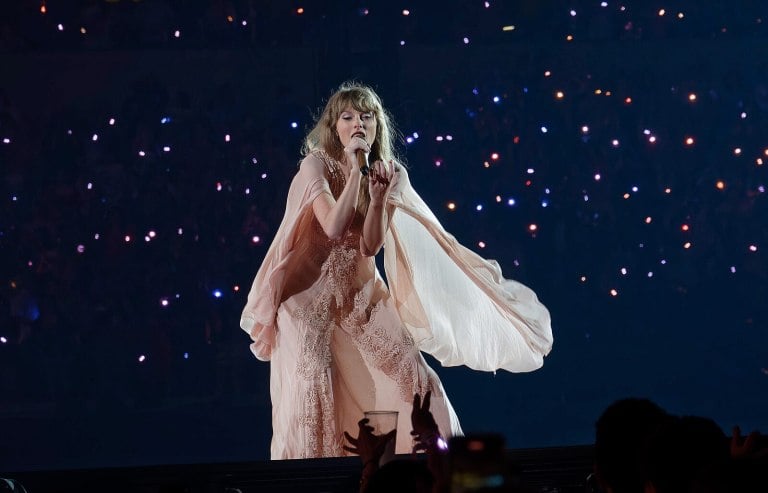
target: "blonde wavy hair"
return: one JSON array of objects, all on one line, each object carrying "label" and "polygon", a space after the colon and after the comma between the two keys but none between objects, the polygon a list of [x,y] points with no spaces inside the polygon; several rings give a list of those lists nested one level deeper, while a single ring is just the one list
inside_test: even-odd
[{"label": "blonde wavy hair", "polygon": [[[384,108],[380,98],[371,87],[355,82],[348,81],[343,83],[328,100],[323,110],[316,119],[314,126],[307,135],[302,146],[301,153],[305,156],[316,150],[321,149],[328,153],[331,157],[341,162],[345,160],[343,146],[336,131],[336,125],[342,112],[350,107],[357,111],[372,113],[377,123],[375,137],[369,156],[369,162],[380,160],[386,163],[392,159],[400,165],[400,161],[396,153],[394,145],[399,135],[389,112]],[[370,199],[368,192],[368,179],[366,175],[361,181],[357,210],[365,216]]]}]

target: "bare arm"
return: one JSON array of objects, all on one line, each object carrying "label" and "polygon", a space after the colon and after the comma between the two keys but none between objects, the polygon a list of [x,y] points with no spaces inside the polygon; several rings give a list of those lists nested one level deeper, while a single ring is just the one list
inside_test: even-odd
[{"label": "bare arm", "polygon": [[353,169],[342,192],[337,201],[328,193],[320,194],[313,202],[313,211],[318,221],[328,238],[334,240],[340,238],[349,226],[354,216],[357,205],[361,176],[360,172]]},{"label": "bare arm", "polygon": [[[359,150],[369,153],[371,148],[363,138],[353,138],[344,150],[345,159],[350,172],[343,190],[337,201],[329,194],[321,194],[313,202],[313,211],[317,219],[328,238],[334,240],[340,238],[349,226],[354,216],[358,201],[360,184],[362,178],[355,153]],[[319,162],[308,164],[322,166]]]}]

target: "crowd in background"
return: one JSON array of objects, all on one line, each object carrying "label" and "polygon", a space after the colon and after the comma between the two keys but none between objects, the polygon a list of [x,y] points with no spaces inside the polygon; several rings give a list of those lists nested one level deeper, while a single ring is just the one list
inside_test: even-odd
[{"label": "crowd in background", "polygon": [[[729,437],[711,418],[694,415],[679,416],[669,413],[652,401],[644,398],[624,398],[610,404],[596,420],[595,429],[593,472],[586,478],[584,491],[595,493],[740,493],[764,491],[768,484],[768,437],[755,430],[743,436],[739,428],[735,427]],[[415,493],[467,492],[471,491],[521,493],[534,491],[525,471],[508,456],[503,446],[503,437],[494,434],[472,435],[451,438],[446,445],[429,410],[429,393],[423,400],[417,393],[411,415],[414,454],[411,458],[399,457],[380,466],[386,443],[395,437],[391,434],[375,434],[367,419],[360,420],[358,436],[347,436],[351,449],[360,455],[362,464],[360,493],[381,493],[395,491]],[[416,452],[426,452],[426,458],[416,456]]]}]

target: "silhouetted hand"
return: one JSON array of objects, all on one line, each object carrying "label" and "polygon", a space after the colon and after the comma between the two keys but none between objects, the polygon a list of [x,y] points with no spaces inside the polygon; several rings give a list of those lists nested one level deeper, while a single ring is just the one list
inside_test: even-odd
[{"label": "silhouetted hand", "polygon": [[733,427],[730,448],[731,457],[735,459],[744,458],[768,458],[768,448],[761,446],[759,442],[761,434],[755,430],[745,437],[741,437],[741,429],[737,426]]},{"label": "silhouetted hand", "polygon": [[437,448],[437,442],[440,437],[438,427],[430,410],[431,390],[425,394],[423,401],[418,393],[414,395],[414,399],[411,416],[412,429],[411,434],[414,438],[414,442],[413,453],[421,451],[432,452]]},{"label": "silhouetted hand", "polygon": [[384,435],[377,435],[373,434],[373,427],[369,426],[367,417],[358,422],[359,432],[357,438],[352,437],[348,432],[344,432],[345,438],[352,446],[343,445],[343,448],[348,451],[359,455],[365,467],[369,466],[369,464],[375,464],[377,465],[385,450],[387,443],[394,438],[397,432],[396,429]]}]

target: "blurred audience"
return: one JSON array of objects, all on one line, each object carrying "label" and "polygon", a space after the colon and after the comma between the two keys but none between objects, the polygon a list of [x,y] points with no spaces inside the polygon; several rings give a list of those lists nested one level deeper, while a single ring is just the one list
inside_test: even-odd
[{"label": "blurred audience", "polygon": [[[743,438],[737,427],[729,439],[712,419],[698,416],[676,416],[668,413],[648,399],[626,398],[610,404],[597,420],[595,428],[595,473],[585,480],[586,491],[598,493],[754,493],[768,491],[768,436],[755,431]],[[381,436],[374,435],[363,419],[360,423],[360,433],[356,439],[345,432],[348,441],[354,445],[349,451],[360,454],[362,462],[360,493],[401,492],[406,493],[523,492],[532,490],[526,486],[526,472],[508,461],[501,435],[473,435],[451,438],[447,446],[438,445],[442,440],[429,410],[429,392],[422,401],[420,394],[415,396],[412,416],[414,455],[409,458],[401,456],[379,468],[378,464],[387,441],[393,439],[392,434]]]}]

